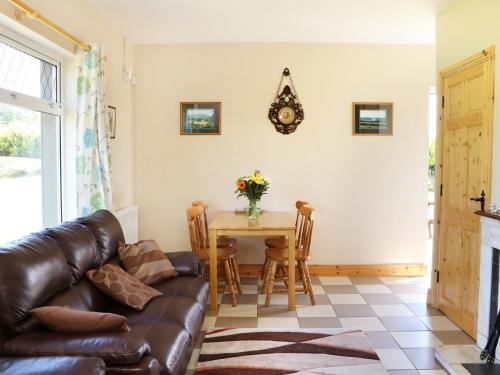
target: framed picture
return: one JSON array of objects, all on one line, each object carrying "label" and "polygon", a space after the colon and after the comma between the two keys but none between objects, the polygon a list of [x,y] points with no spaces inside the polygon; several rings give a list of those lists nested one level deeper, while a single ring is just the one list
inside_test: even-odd
[{"label": "framed picture", "polygon": [[221,135],[221,102],[180,102],[180,135]]},{"label": "framed picture", "polygon": [[353,135],[393,135],[393,103],[364,103],[356,102],[352,104],[353,116]]},{"label": "framed picture", "polygon": [[112,106],[108,106],[108,125],[111,139],[115,139],[116,135],[116,108]]}]

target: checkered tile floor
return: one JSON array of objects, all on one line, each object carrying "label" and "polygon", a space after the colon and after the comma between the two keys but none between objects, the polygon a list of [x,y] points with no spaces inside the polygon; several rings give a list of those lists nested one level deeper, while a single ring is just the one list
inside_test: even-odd
[{"label": "checkered tile floor", "polygon": [[[246,328],[269,327],[319,328],[354,327],[363,329],[390,374],[407,375],[413,374],[438,375],[446,373],[434,359],[434,349],[441,345],[449,345],[474,344],[473,340],[440,312],[426,305],[426,280],[422,278],[378,277],[313,277],[316,306],[311,306],[308,294],[296,294],[297,311],[287,311],[287,294],[273,293],[270,307],[264,307],[264,295],[258,293],[258,286],[262,282],[255,277],[246,277],[242,280],[244,294],[238,296],[238,306],[232,308],[228,294],[219,294],[217,312],[207,311],[203,331],[210,327],[235,327]],[[192,374],[195,367],[202,340],[201,336],[192,357],[187,374]]]}]

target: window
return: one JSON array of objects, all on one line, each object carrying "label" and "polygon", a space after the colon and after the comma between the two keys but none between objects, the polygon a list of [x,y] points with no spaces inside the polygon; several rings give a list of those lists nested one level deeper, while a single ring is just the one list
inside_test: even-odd
[{"label": "window", "polygon": [[60,80],[61,63],[4,36],[0,35],[0,211],[0,244],[10,241],[47,226],[54,225],[61,221],[60,164],[60,125],[61,121]]}]

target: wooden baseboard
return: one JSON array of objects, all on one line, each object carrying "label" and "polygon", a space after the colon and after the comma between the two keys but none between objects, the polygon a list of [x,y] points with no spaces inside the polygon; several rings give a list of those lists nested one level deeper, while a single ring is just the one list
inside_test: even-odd
[{"label": "wooden baseboard", "polygon": [[[309,269],[312,276],[409,276],[426,276],[427,272],[427,267],[423,264],[375,264],[373,265],[309,265]],[[240,276],[259,276],[262,270],[262,265],[256,264],[239,264]]]}]

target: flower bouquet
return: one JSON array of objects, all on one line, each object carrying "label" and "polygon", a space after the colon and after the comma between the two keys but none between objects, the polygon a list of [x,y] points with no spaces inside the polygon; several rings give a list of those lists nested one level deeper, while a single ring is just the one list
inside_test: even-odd
[{"label": "flower bouquet", "polygon": [[247,210],[249,219],[253,220],[257,219],[259,212],[257,205],[260,200],[270,187],[271,181],[260,172],[256,170],[253,175],[241,177],[237,179],[236,184],[237,188],[234,193],[237,194],[237,198],[243,196],[247,198],[249,202],[248,210]]}]

